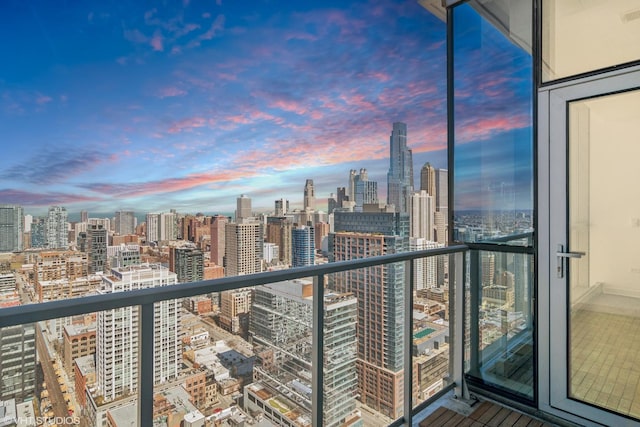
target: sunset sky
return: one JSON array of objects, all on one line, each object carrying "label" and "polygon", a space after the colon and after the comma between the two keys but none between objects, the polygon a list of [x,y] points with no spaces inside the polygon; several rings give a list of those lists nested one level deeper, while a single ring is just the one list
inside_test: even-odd
[{"label": "sunset sky", "polygon": [[[446,94],[445,25],[413,1],[308,1],[300,2],[200,0],[157,2],[122,1],[82,2],[36,0],[4,2],[0,9],[0,142],[0,203],[23,204],[26,213],[41,214],[52,204],[64,206],[70,211],[111,212],[124,208],[141,212],[176,210],[185,213],[233,212],[238,195],[251,196],[255,210],[273,209],[273,200],[285,196],[295,208],[301,205],[305,179],[314,179],[318,199],[324,199],[339,186],[346,186],[349,169],[368,168],[370,179],[379,181],[380,197],[385,200],[390,131],[394,120],[408,123],[408,146],[413,149],[416,180],[425,161],[446,168]],[[488,114],[472,123],[461,137],[468,144],[526,130],[527,124],[516,110],[508,121]],[[481,84],[469,78],[470,86]]]}]

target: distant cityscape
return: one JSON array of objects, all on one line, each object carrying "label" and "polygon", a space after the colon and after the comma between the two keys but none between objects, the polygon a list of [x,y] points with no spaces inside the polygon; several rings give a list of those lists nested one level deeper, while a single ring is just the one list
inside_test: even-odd
[{"label": "distant cityscape", "polygon": [[[116,211],[112,217],[96,216],[84,210],[73,223],[65,207],[51,205],[46,216],[32,216],[19,205],[0,204],[0,307],[4,307],[228,277],[408,251],[445,247],[450,240],[483,241],[532,231],[532,211],[465,211],[454,214],[453,224],[449,224],[448,171],[426,163],[420,168],[417,186],[405,122],[392,124],[385,201],[379,200],[379,183],[369,179],[367,169],[345,171],[345,184],[327,197],[327,206],[318,206],[313,178],[301,183],[302,209],[292,209],[288,198],[276,199],[270,212],[255,213],[249,195],[238,195],[234,214],[186,214],[171,210],[163,212]],[[311,426],[312,279],[290,281],[163,302],[156,306],[154,423],[167,426],[244,425],[269,426]],[[326,426],[357,426],[386,425],[402,415],[405,398],[420,401],[434,395],[446,385],[449,363],[448,257],[440,256],[415,261],[413,289],[408,289],[404,264],[392,264],[330,275],[324,287],[325,402],[324,415]],[[70,418],[85,426],[123,426],[135,419],[138,384],[138,316],[135,307],[0,329],[1,378],[0,399],[16,411],[50,419]],[[523,255],[483,253],[481,261],[485,316],[481,340],[487,345],[508,331],[521,329],[531,314],[519,276],[531,274],[533,261]],[[413,396],[403,396],[404,340],[413,339]],[[406,291],[414,294],[413,337],[404,337],[402,305],[388,303],[402,300]],[[505,309],[513,313],[505,321]]]}]

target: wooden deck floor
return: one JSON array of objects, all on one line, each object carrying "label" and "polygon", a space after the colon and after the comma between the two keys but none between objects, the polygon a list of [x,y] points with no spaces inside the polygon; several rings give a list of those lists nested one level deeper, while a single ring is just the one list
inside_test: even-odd
[{"label": "wooden deck floor", "polygon": [[552,427],[552,424],[546,423],[490,402],[483,402],[467,417],[445,407],[441,407],[437,409],[429,416],[419,423],[419,427],[456,427],[454,426],[466,427]]}]

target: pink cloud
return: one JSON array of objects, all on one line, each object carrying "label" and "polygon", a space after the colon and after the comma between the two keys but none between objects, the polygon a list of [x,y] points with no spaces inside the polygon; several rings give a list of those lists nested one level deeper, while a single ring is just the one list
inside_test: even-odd
[{"label": "pink cloud", "polygon": [[154,51],[163,51],[164,49],[163,42],[163,38],[161,33],[160,30],[156,30],[153,36],[150,41],[150,45],[152,46]]},{"label": "pink cloud", "polygon": [[174,123],[168,130],[168,132],[173,134],[182,132],[183,131],[189,131],[195,128],[203,127],[207,125],[207,120],[201,117],[193,117],[195,118],[190,118],[179,121]]},{"label": "pink cloud", "polygon": [[220,30],[221,32],[224,28],[225,20],[225,15],[219,14],[215,19],[208,31],[203,34],[198,38],[201,40],[209,40],[215,37]]},{"label": "pink cloud", "polygon": [[158,97],[163,98],[181,96],[187,94],[187,92],[179,88],[175,87],[171,86],[173,87],[168,87],[162,88],[159,92]]},{"label": "pink cloud", "polygon": [[463,143],[467,142],[486,139],[497,133],[505,132],[516,129],[521,129],[530,126],[530,114],[522,114],[508,117],[504,116],[470,120],[468,123],[459,123],[457,126],[456,140]]}]

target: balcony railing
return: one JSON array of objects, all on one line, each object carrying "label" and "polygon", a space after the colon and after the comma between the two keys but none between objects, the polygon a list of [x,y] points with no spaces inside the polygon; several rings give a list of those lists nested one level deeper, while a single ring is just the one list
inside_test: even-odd
[{"label": "balcony railing", "polygon": [[[457,395],[462,395],[464,336],[464,314],[466,269],[468,246],[458,245],[443,248],[415,251],[285,270],[137,290],[89,296],[78,298],[5,308],[0,310],[0,328],[8,327],[126,307],[139,306],[139,322],[138,408],[138,426],[151,425],[153,417],[154,373],[154,304],[162,301],[196,296],[209,293],[226,291],[290,280],[313,277],[312,368],[312,426],[323,426],[323,393],[318,391],[323,390],[324,342],[324,290],[325,278],[330,274],[393,263],[406,262],[406,284],[403,305],[404,327],[404,415],[391,425],[411,425],[413,416],[441,394],[454,388]],[[413,401],[413,374],[412,347],[414,343],[413,321],[415,260],[437,256],[449,256],[449,370],[447,384],[441,392],[422,403]]]}]

